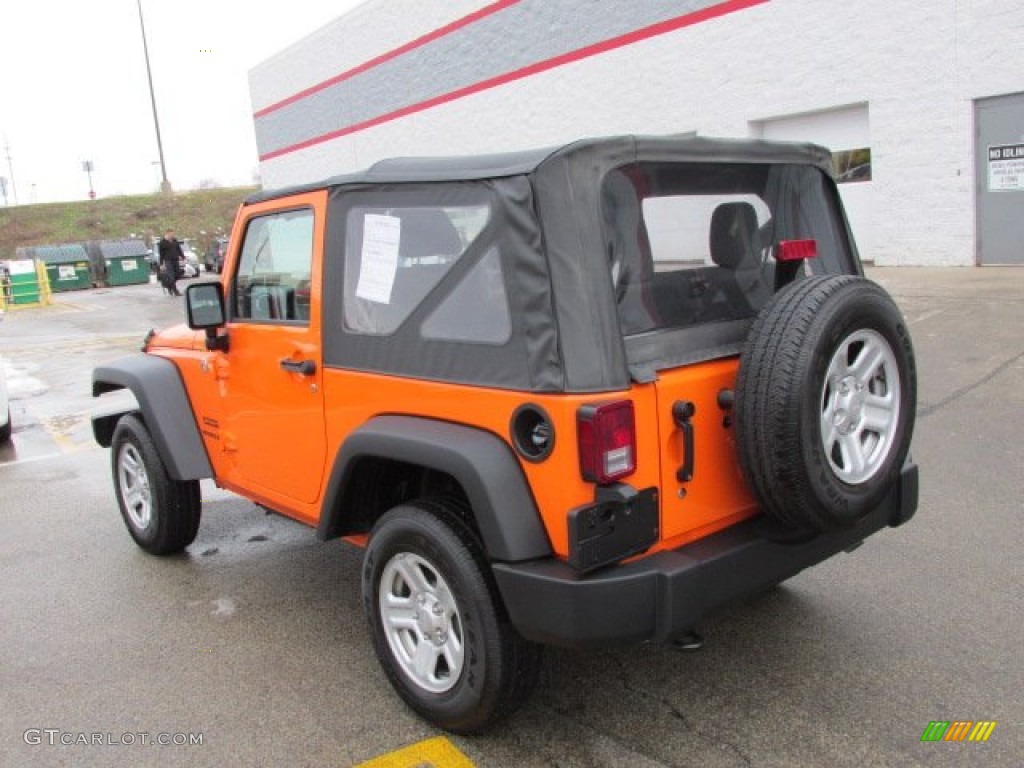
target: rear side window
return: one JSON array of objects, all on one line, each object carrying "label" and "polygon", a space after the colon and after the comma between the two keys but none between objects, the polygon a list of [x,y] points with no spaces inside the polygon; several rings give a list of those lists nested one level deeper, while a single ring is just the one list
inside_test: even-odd
[{"label": "rear side window", "polygon": [[[354,207],[348,213],[347,231],[353,234],[347,241],[345,257],[344,328],[350,332],[371,335],[391,335],[398,329],[458,262],[477,238],[491,217],[488,205],[450,207],[434,206],[383,208]],[[459,296],[471,298],[457,291],[427,323],[426,333],[429,338],[468,340],[466,334],[472,335],[472,326],[482,321],[480,313],[499,315],[495,323],[507,322],[507,304],[481,304],[474,315],[453,306]],[[495,289],[504,300],[503,286]],[[454,321],[450,317],[453,310],[458,317]],[[500,270],[496,271],[497,280],[501,281]]]},{"label": "rear side window", "polygon": [[299,209],[253,218],[247,225],[238,269],[232,288],[232,311],[235,319],[267,322],[308,323],[314,222],[313,210]]},{"label": "rear side window", "polygon": [[421,327],[422,337],[426,339],[496,345],[504,345],[510,338],[512,329],[507,296],[497,247],[491,247],[479,261],[474,265],[423,323]]},{"label": "rear side window", "polygon": [[843,273],[852,271],[852,260],[843,223],[824,174],[814,167],[763,164],[681,163],[633,165],[614,171],[606,177],[602,192],[602,208],[609,262],[623,333],[628,336],[660,330],[753,317],[774,293],[776,282],[775,256],[780,240],[815,239],[820,258],[805,263],[808,272]]}]

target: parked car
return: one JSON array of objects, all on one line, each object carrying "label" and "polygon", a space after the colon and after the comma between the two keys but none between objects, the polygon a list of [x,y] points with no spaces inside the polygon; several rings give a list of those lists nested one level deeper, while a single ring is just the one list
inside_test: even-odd
[{"label": "parked car", "polygon": [[198,262],[186,258],[181,265],[181,273],[180,277],[184,279],[196,278],[200,273],[200,270]]},{"label": "parked car", "polygon": [[[537,682],[543,645],[588,648],[620,643],[697,645],[696,624],[714,609],[764,590],[911,519],[917,507],[917,467],[908,456],[916,409],[916,368],[907,324],[884,288],[865,278],[832,173],[830,153],[818,146],[749,141],[622,136],[506,155],[383,161],[361,174],[251,196],[239,209],[224,277],[186,287],[187,325],[147,335],[143,351],[94,369],[93,394],[130,387],[139,405],[93,417],[95,439],[110,450],[114,496],[130,537],[148,553],[170,556],[194,542],[203,510],[200,480],[204,478],[315,529],[321,541],[342,537],[363,549],[361,599],[375,651],[396,694],[430,723],[457,732],[475,732],[520,706]],[[892,588],[881,573],[873,590]]]},{"label": "parked car", "polygon": [[[196,254],[189,241],[185,240],[178,240],[184,257],[180,264],[181,273],[181,277],[188,278],[193,278],[199,275],[200,269],[200,263]],[[151,272],[155,274],[160,270],[160,260],[158,244],[158,240],[154,240],[152,247],[148,249],[147,256],[150,266]]]},{"label": "parked car", "polygon": [[184,258],[182,265],[182,278],[196,278],[200,273],[200,262],[190,242],[186,240],[180,242]]},{"label": "parked car", "polygon": [[[200,262],[189,240],[178,240],[182,250],[184,258],[180,265],[182,278],[193,278],[198,276],[200,272]],[[148,252],[148,258],[151,270],[154,274],[159,271],[160,266],[158,241],[154,241],[152,247]]]},{"label": "parked car", "polygon": [[204,266],[207,272],[220,274],[223,268],[224,261],[228,246],[228,238],[224,237],[218,237],[213,240],[209,246],[204,256]]}]

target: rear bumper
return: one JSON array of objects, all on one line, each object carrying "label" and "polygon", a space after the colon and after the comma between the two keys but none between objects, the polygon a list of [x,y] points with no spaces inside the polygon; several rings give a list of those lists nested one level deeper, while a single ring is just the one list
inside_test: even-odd
[{"label": "rear bumper", "polygon": [[798,539],[763,518],[754,518],[675,550],[662,552],[625,564],[582,576],[562,560],[494,564],[494,574],[512,622],[527,640],[568,647],[588,647],[627,642],[664,642],[691,630],[704,615],[727,603],[768,588],[840,552],[856,546],[868,536],[885,527],[902,525],[916,513],[918,494],[918,467],[908,461],[897,485],[878,508],[851,528]]}]

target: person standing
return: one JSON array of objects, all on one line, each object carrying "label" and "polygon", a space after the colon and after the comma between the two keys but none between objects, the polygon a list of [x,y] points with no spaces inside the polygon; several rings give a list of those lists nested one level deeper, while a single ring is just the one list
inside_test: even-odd
[{"label": "person standing", "polygon": [[172,296],[180,296],[181,294],[177,287],[176,283],[181,274],[181,266],[184,256],[182,248],[175,236],[173,230],[168,229],[164,237],[158,242],[158,251],[160,266],[166,277],[165,286]]}]

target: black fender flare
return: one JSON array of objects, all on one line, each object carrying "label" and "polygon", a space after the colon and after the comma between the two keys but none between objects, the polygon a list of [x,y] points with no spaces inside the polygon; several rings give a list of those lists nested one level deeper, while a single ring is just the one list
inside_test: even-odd
[{"label": "black fender flare", "polygon": [[[127,389],[133,393],[138,404],[138,409],[172,478],[180,482],[213,477],[213,470],[190,403],[183,380],[176,365],[168,359],[143,353],[136,353],[95,368],[92,377],[92,393],[94,397],[116,390]],[[92,421],[94,437],[101,446],[109,448],[117,421],[124,415],[135,409],[123,409],[114,412],[94,415]]]},{"label": "black fender flare", "polygon": [[495,561],[514,562],[551,556],[551,545],[527,481],[510,446],[496,435],[476,428],[418,417],[387,415],[373,418],[350,434],[337,453],[325,495],[325,501],[317,533],[322,541],[344,534],[345,511],[340,503],[359,459],[371,457],[396,460],[447,473],[460,483],[469,501],[488,557]]}]

